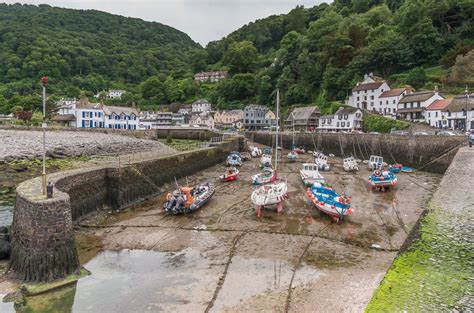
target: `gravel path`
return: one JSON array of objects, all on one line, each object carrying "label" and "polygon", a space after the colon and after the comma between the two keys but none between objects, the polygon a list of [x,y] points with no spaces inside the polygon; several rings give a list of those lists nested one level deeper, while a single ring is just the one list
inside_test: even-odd
[{"label": "gravel path", "polygon": [[[149,151],[159,151],[163,154],[175,153],[174,149],[168,147],[157,141],[139,139],[117,135],[98,133],[62,131],[48,131],[46,134],[46,143],[47,156],[54,158],[85,155],[89,156],[119,154],[121,155]],[[11,161],[15,160],[41,158],[42,153],[42,131],[34,131],[0,130],[0,161]]]}]

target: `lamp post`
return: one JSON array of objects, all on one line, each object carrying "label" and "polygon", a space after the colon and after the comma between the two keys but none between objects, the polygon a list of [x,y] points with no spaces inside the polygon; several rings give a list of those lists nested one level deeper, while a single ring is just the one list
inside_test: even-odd
[{"label": "lamp post", "polygon": [[46,151],[45,145],[46,137],[46,126],[47,128],[46,121],[46,80],[47,82],[46,76],[43,75],[42,79],[41,80],[42,89],[43,107],[42,126],[43,136],[43,150],[42,171],[42,191],[43,195],[46,195],[46,165],[45,167]]}]

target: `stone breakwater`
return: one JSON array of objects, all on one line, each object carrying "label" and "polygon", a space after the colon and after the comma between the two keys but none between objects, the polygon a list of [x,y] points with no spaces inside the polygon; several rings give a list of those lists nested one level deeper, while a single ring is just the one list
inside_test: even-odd
[{"label": "stone breakwater", "polygon": [[[128,154],[147,151],[154,151],[158,150],[166,154],[175,152],[174,150],[162,144],[158,141],[134,138],[117,134],[111,134],[96,132],[51,131],[46,131],[46,144],[47,156],[53,158],[118,154]],[[0,130],[0,162],[6,162],[15,160],[32,159],[40,158],[42,155],[42,131]]]},{"label": "stone breakwater", "polygon": [[225,141],[217,146],[150,160],[132,163],[124,166],[106,166],[61,172],[50,175],[47,179],[55,184],[54,197],[47,200],[41,193],[40,177],[21,183],[18,187],[12,227],[12,250],[10,264],[19,279],[29,281],[49,281],[63,277],[77,269],[79,265],[73,233],[73,221],[95,210],[107,207],[115,209],[121,209],[150,196],[162,193],[161,186],[174,179],[189,175],[223,161],[231,150],[243,150],[244,142],[242,136]]},{"label": "stone breakwater", "polygon": [[[459,148],[467,143],[466,137],[462,136],[401,136],[386,134],[354,134],[332,133],[299,133],[295,135],[294,141],[297,146],[302,146],[309,150],[316,150],[321,151],[326,154],[333,154],[339,157],[353,156],[360,159],[365,160],[369,159],[371,155],[378,155],[383,156],[385,162],[390,163],[400,163],[404,165],[413,167],[418,170],[422,170],[437,173],[444,173],[450,164]],[[246,137],[255,142],[274,147],[274,135],[267,132],[247,132]],[[291,149],[294,137],[290,134],[282,134],[281,139],[284,148]]]}]

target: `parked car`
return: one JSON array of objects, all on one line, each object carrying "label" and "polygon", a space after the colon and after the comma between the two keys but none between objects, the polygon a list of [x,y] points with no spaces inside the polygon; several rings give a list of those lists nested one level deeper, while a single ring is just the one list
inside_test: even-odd
[{"label": "parked car", "polygon": [[429,135],[427,132],[423,131],[417,131],[419,132],[415,132],[412,134],[416,136],[419,135]]},{"label": "parked car", "polygon": [[409,132],[407,131],[396,130],[392,130],[391,133],[393,135],[409,135]]}]

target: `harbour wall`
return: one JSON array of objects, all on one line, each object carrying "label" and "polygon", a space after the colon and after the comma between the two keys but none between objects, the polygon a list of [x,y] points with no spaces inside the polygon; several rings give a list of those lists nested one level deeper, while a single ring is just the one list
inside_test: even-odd
[{"label": "harbour wall", "polygon": [[224,160],[230,151],[244,149],[244,137],[235,137],[228,139],[216,146],[170,156],[113,167],[97,167],[61,172],[49,175],[48,180],[54,184],[54,198],[46,199],[41,192],[41,178],[36,178],[23,182],[17,187],[13,221],[11,233],[12,243],[10,265],[18,279],[25,281],[49,281],[64,277],[78,269],[79,263],[74,239],[73,222],[94,211],[104,208],[121,209],[143,200],[148,197],[165,192],[162,188],[163,184],[206,168]]},{"label": "harbour wall", "polygon": [[[388,163],[398,163],[418,169],[436,173],[444,173],[450,164],[456,154],[457,150],[467,142],[465,137],[461,136],[433,136],[429,135],[417,136],[405,136],[385,134],[354,134],[332,133],[298,133],[294,138],[296,146],[302,146],[309,150],[316,150],[321,151],[326,154],[333,154],[340,157],[351,156],[364,160],[369,159],[371,155],[379,155],[384,157],[384,161]],[[275,146],[275,135],[267,132],[246,132],[246,137],[251,141],[273,147]],[[283,148],[291,149],[293,141],[293,135],[289,134],[282,134],[281,137]]]}]

